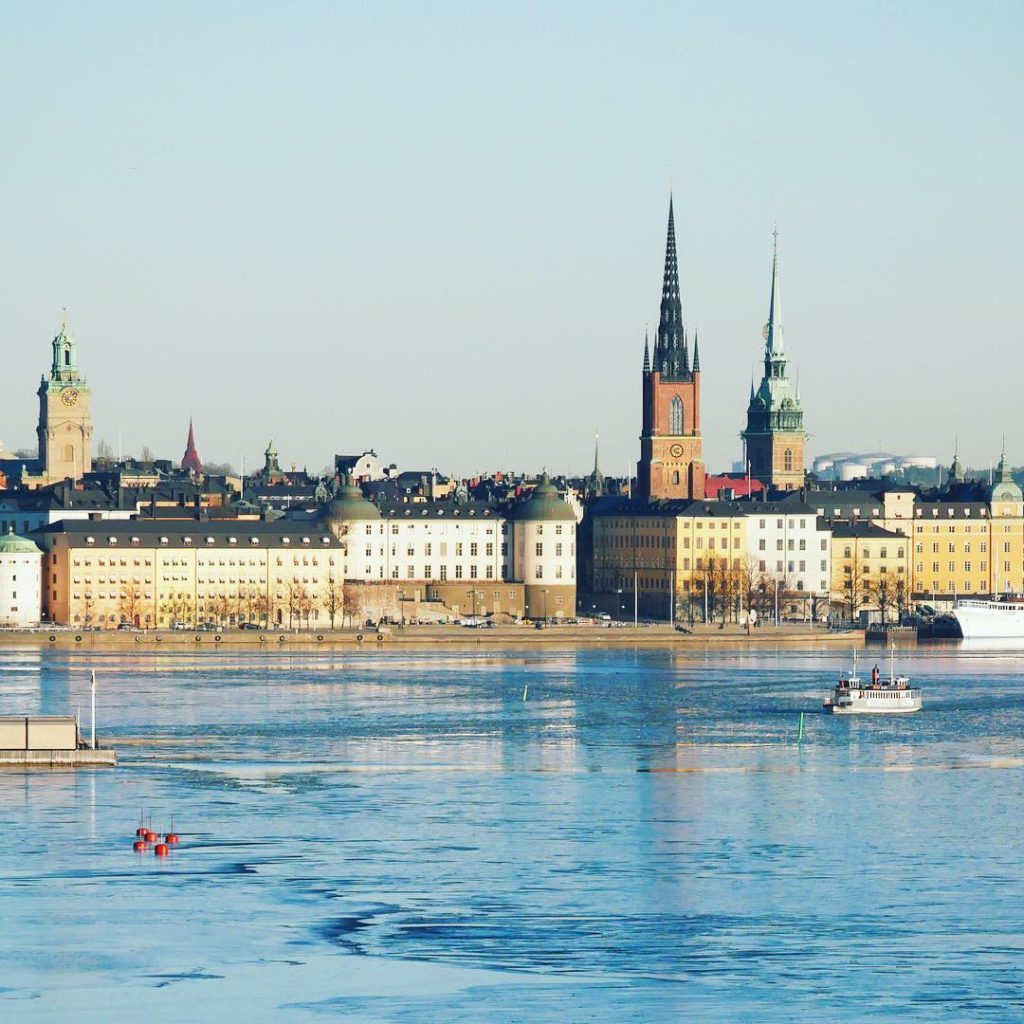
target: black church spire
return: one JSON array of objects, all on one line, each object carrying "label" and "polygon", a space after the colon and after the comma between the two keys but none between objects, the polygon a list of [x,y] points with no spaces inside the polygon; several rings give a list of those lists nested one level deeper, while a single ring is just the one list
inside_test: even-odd
[{"label": "black church spire", "polygon": [[674,222],[673,200],[670,195],[670,200],[660,316],[655,346],[653,369],[666,379],[683,379],[690,374],[690,363],[680,297],[677,250]]}]

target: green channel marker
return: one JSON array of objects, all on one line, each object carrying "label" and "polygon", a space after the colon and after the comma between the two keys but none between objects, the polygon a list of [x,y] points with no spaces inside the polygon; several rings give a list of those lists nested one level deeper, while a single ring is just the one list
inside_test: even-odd
[{"label": "green channel marker", "polygon": [[801,742],[804,736],[804,717],[805,713],[801,711],[800,715],[798,731],[798,742]]},{"label": "green channel marker", "polygon": [[528,685],[527,683],[524,687],[522,699],[525,702],[527,699]]}]

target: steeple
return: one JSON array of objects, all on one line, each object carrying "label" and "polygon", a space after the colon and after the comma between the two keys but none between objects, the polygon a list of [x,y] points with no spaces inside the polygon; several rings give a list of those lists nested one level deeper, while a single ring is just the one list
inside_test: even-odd
[{"label": "steeple", "polygon": [[654,370],[666,379],[682,379],[691,372],[680,297],[677,252],[674,219],[673,200],[670,196],[662,295],[659,322],[654,353]]},{"label": "steeple", "polygon": [[699,348],[698,337],[695,331],[694,344],[693,369],[693,373],[697,373],[700,372],[700,367]]},{"label": "steeple", "polygon": [[645,374],[650,372],[650,361],[649,342],[647,333],[645,330],[645,340],[643,364],[643,371]]},{"label": "steeple", "polygon": [[778,237],[777,226],[773,231],[773,251],[769,316],[764,332],[766,343],[767,355],[784,355],[783,330],[781,322],[781,304],[779,290],[777,241]]},{"label": "steeple", "polygon": [[958,455],[958,438],[956,438],[954,448],[954,458],[949,471],[949,484],[958,484],[964,482],[964,473]]},{"label": "steeple", "polygon": [[63,315],[60,329],[52,342],[52,357],[50,381],[55,382],[70,382],[79,380],[76,358],[76,343],[68,328],[67,315]]},{"label": "steeple", "polygon": [[588,481],[588,488],[590,493],[594,496],[600,496],[604,494],[604,479],[599,466],[599,435],[596,431],[595,434],[594,467]]},{"label": "steeple", "polygon": [[763,377],[757,390],[752,385],[747,414],[747,424],[743,434],[753,474],[768,485],[784,489],[794,489],[803,486],[803,459],[806,436],[799,390],[788,377],[786,356],[784,351],[778,254],[778,228],[773,231],[772,267],[768,319],[762,329],[764,342]]},{"label": "steeple", "polygon": [[201,472],[202,464],[199,456],[196,450],[194,438],[194,429],[191,417],[189,427],[186,449],[181,464],[181,470],[197,474]]}]

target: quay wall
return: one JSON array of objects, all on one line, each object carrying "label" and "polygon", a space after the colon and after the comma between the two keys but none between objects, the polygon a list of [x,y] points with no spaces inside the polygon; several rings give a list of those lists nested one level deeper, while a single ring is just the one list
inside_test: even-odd
[{"label": "quay wall", "polygon": [[628,647],[643,646],[744,646],[759,647],[781,645],[830,646],[864,643],[864,631],[832,631],[819,627],[789,626],[759,628],[748,634],[743,627],[695,627],[692,632],[679,632],[666,625],[604,627],[556,625],[540,630],[527,626],[498,626],[492,629],[428,625],[359,630],[265,631],[225,630],[217,633],[202,631],[144,631],[0,630],[0,646],[21,645],[59,649],[140,650],[177,649],[205,650],[249,648],[275,650],[342,647],[371,649],[392,646],[460,645],[493,648],[511,646],[555,647],[560,646]]}]

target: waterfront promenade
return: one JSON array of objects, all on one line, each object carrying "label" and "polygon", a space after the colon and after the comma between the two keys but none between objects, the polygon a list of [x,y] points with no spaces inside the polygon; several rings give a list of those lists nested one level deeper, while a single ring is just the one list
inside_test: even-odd
[{"label": "waterfront promenade", "polygon": [[722,646],[821,645],[847,645],[864,642],[863,630],[832,630],[807,624],[789,624],[759,627],[750,631],[737,625],[695,625],[679,631],[665,623],[641,624],[635,627],[631,621],[597,625],[548,625],[540,630],[531,625],[497,625],[487,628],[452,625],[399,625],[343,629],[209,630],[99,630],[43,629],[0,632],[0,643],[61,648],[145,649],[154,645],[203,649],[210,647],[313,647],[348,645],[368,647],[397,645],[422,647],[464,645],[493,648],[509,646],[548,647]]}]

